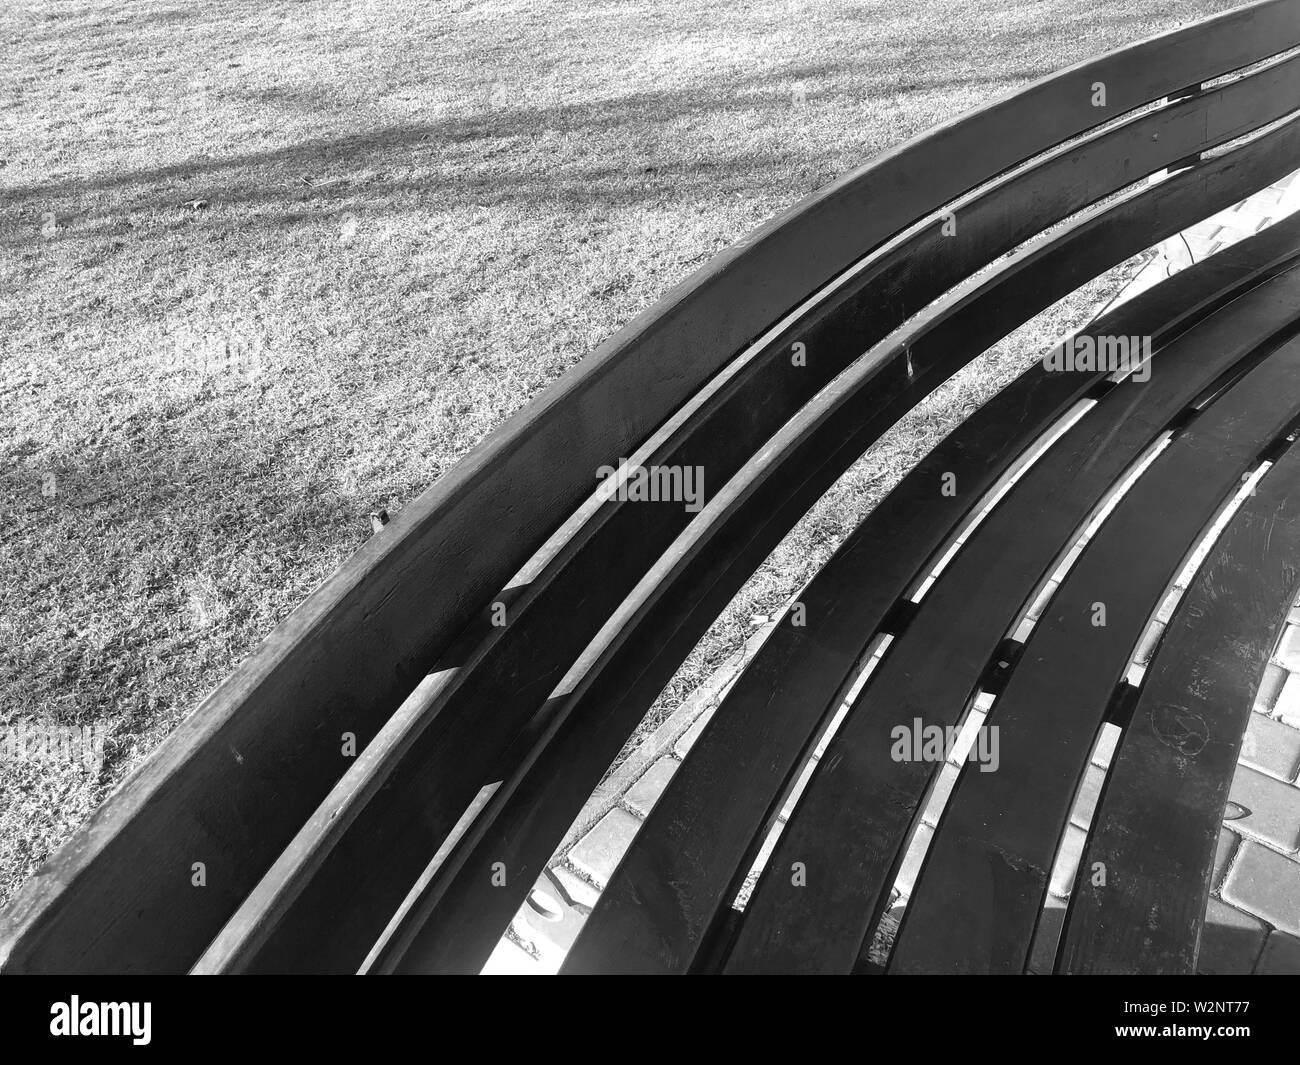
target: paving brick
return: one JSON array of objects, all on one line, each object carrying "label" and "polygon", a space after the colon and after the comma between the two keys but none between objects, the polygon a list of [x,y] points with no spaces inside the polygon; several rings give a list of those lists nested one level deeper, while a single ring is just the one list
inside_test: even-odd
[{"label": "paving brick", "polygon": [[[820,737],[811,755],[812,759],[820,759],[833,741],[844,719],[852,709],[852,703],[846,699],[838,708]],[[869,661],[869,667],[873,672],[880,659],[874,655]]]},{"label": "paving brick", "polygon": [[1206,236],[1190,235],[1186,243],[1180,237],[1163,242],[1159,249],[1164,265],[1164,274],[1169,276],[1185,268],[1206,255],[1212,243]]},{"label": "paving brick", "polygon": [[[1219,234],[1223,227],[1220,215],[1216,215],[1183,230],[1183,234],[1193,246],[1198,243],[1203,244],[1209,243]],[[1176,246],[1181,244],[1181,237],[1171,238],[1170,243]]]},{"label": "paving brick", "polygon": [[674,747],[674,753],[680,758],[685,758],[689,750],[704,728],[710,715],[708,712],[700,716],[679,738]]},{"label": "paving brick", "polygon": [[933,789],[922,816],[923,822],[933,827],[937,824],[938,817],[946,804],[960,773],[960,769],[946,761],[940,768],[933,785]]},{"label": "paving brick", "polygon": [[779,833],[772,828],[765,836],[758,852],[753,861],[747,881],[749,887],[742,892],[743,898],[747,899],[750,891],[758,879],[755,870],[765,869],[779,839]]},{"label": "paving brick", "polygon": [[1288,624],[1285,628],[1274,656],[1275,660],[1292,673],[1300,672],[1300,626]]},{"label": "paving brick", "polygon": [[1248,219],[1225,213],[1222,217],[1220,229],[1213,239],[1207,242],[1203,249],[1197,248],[1194,241],[1193,244],[1196,260],[1200,261],[1216,247],[1223,247],[1240,241],[1254,234],[1254,228]]},{"label": "paving brick", "polygon": [[1027,614],[1028,619],[1035,621],[1039,620],[1048,603],[1059,586],[1059,581],[1051,580],[1042,590],[1031,606]]},{"label": "paving brick", "polygon": [[563,889],[574,903],[590,908],[594,906],[599,897],[600,893],[597,888],[561,865],[551,870]]},{"label": "paving brick", "polygon": [[512,923],[517,935],[533,945],[544,960],[567,953],[585,922],[585,917],[566,903],[550,882],[544,876],[525,901]]},{"label": "paving brick", "polygon": [[1300,844],[1300,789],[1272,778],[1248,766],[1238,764],[1230,793],[1230,800],[1251,811],[1245,816],[1233,821],[1234,829],[1266,841],[1285,851],[1294,851]]},{"label": "paving brick", "polygon": [[1197,969],[1201,974],[1236,975],[1251,974],[1269,930],[1255,917],[1226,905],[1213,897],[1208,903],[1205,922],[1200,942]]},{"label": "paving brick", "polygon": [[977,751],[978,737],[987,716],[989,702],[978,699],[971,707],[947,759],[948,763],[960,768],[969,761],[972,750]]},{"label": "paving brick", "polygon": [[1072,823],[1084,829],[1089,826],[1100,794],[1100,790],[1106,776],[1105,770],[1090,764],[1087,768],[1071,818]]},{"label": "paving brick", "polygon": [[1265,716],[1253,714],[1243,740],[1240,761],[1281,780],[1290,781],[1294,779],[1300,762],[1300,730]]},{"label": "paving brick", "polygon": [[811,760],[804,765],[794,785],[791,789],[782,808],[779,812],[778,819],[783,822],[787,821],[792,815],[811,779],[817,768],[818,763]]},{"label": "paving brick", "polygon": [[481,975],[541,975],[542,968],[537,960],[516,944],[503,937],[481,971]]},{"label": "paving brick", "polygon": [[1226,828],[1221,828],[1215,854],[1211,882],[1211,890],[1217,889],[1236,852],[1240,839],[1237,835]]},{"label": "paving brick", "polygon": [[1253,194],[1246,203],[1258,207],[1263,216],[1270,217],[1276,212],[1272,210],[1282,199],[1284,189],[1271,186]]},{"label": "paving brick", "polygon": [[1087,833],[1071,823],[1068,827],[1053,868],[1050,889],[1051,893],[1062,898],[1068,898],[1073,887],[1075,875],[1082,856],[1087,837]]},{"label": "paving brick", "polygon": [[1183,593],[1177,590],[1171,590],[1162,602],[1155,619],[1166,626],[1169,622],[1175,609],[1182,599]]},{"label": "paving brick", "polygon": [[1262,954],[1257,965],[1255,972],[1262,975],[1300,975],[1300,938],[1275,930],[1267,940]]},{"label": "paving brick", "polygon": [[1273,714],[1289,725],[1300,728],[1300,676],[1288,673],[1272,710]]},{"label": "paving brick", "polygon": [[1157,622],[1148,626],[1140,640],[1134,654],[1134,663],[1145,666],[1149,663],[1156,646],[1165,630],[1165,625]]},{"label": "paving brick", "polygon": [[922,822],[917,828],[916,833],[900,868],[894,887],[905,897],[910,896],[918,872],[935,830]]},{"label": "paving brick", "polygon": [[1086,543],[1080,543],[1076,542],[1062,559],[1058,566],[1058,571],[1063,570],[1067,571],[1073,568],[1086,546]]},{"label": "paving brick", "polygon": [[1272,713],[1282,691],[1283,685],[1291,674],[1275,663],[1269,663],[1267,667],[1256,695],[1252,709],[1256,712],[1266,714]]},{"label": "paving brick", "polygon": [[675,772],[680,763],[671,757],[665,756],[654,762],[629,790],[623,798],[623,803],[643,818],[647,815]]},{"label": "paving brick", "polygon": [[641,822],[632,814],[620,808],[616,808],[609,811],[569,852],[568,859],[580,871],[603,890],[609,878],[640,827]]},{"label": "paving brick", "polygon": [[1254,232],[1260,224],[1271,219],[1277,213],[1276,206],[1282,195],[1281,190],[1266,189],[1252,195],[1250,199],[1238,205],[1227,214],[1231,224],[1236,227]]},{"label": "paving brick", "polygon": [[1275,927],[1294,934],[1300,934],[1300,865],[1256,843],[1245,841],[1223,886],[1222,894],[1225,901],[1259,916]]},{"label": "paving brick", "polygon": [[1181,249],[1182,257],[1186,260],[1189,244],[1192,261],[1199,262],[1230,237],[1230,231],[1226,228],[1233,224],[1232,212],[1230,208],[1184,230],[1180,234],[1166,241],[1160,246],[1177,252]]},{"label": "paving brick", "polygon": [[1108,723],[1102,726],[1102,730],[1091,759],[1092,764],[1104,768],[1108,767],[1123,731],[1113,724]]}]

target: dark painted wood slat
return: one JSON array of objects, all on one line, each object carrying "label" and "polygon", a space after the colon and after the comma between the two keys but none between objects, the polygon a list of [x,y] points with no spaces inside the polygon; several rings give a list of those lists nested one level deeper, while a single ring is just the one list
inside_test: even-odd
[{"label": "dark painted wood slat", "polygon": [[[1124,675],[1131,654],[1165,590],[1221,504],[1232,495],[1261,452],[1300,414],[1300,339],[1290,339],[1192,421],[1125,496],[1080,556],[1028,639],[1022,659],[986,720],[1000,729],[1000,767],[993,773],[963,771],[937,829],[889,959],[890,972],[1023,972],[1057,848],[1111,696]],[[1105,604],[1105,626],[1093,625],[1093,612],[1097,603]]]},{"label": "dark painted wood slat", "polygon": [[[735,894],[735,883],[781,806],[807,751],[869,641],[891,607],[1012,460],[1103,375],[1049,374],[1036,365],[973,415],[913,470],[862,522],[799,597],[804,624],[795,626],[787,614],[732,686],[644,823],[565,960],[562,972],[682,972],[692,964],[708,929]],[[1269,231],[1258,246],[1209,258],[1111,312],[1086,331],[1091,335],[1151,336],[1156,349],[1292,261],[1300,234],[1300,219]],[[954,473],[961,493],[950,498],[934,491],[944,471]]]},{"label": "dark painted wood slat", "polygon": [[[921,603],[915,617],[874,673],[824,754],[749,900],[727,971],[851,971],[867,936],[884,906],[912,823],[938,765],[892,760],[895,728],[912,728],[915,718],[944,727],[956,724],[997,646],[1097,505],[1138,455],[1203,388],[1253,349],[1258,340],[1291,323],[1300,295],[1300,275],[1294,271],[1255,289],[1166,348],[1155,363],[1150,383],[1128,383],[1107,395],[1032,466],[969,538]],[[789,873],[794,862],[803,862],[808,883],[795,886]]]},{"label": "dark painted wood slat", "polygon": [[[176,970],[190,963],[336,780],[341,766],[319,752],[337,748],[343,730],[367,740],[497,590],[516,572],[586,493],[591,470],[633,447],[771,320],[773,308],[788,307],[908,222],[1028,156],[1093,125],[1090,84],[1106,81],[1111,115],[1277,52],[1296,39],[1296,1],[1276,0],[1224,15],[1081,65],[937,130],[830,186],[718,256],[600,348],[555,387],[492,435],[300,606],[112,798],[13,902],[0,938],[5,969]],[[191,892],[181,872],[200,852],[222,873],[204,893]]]},{"label": "dark painted wood slat", "polygon": [[[715,498],[647,578],[573,673],[572,694],[552,719],[539,751],[507,781],[442,873],[429,882],[423,902],[411,909],[408,924],[380,958],[380,966],[396,965],[415,937],[421,946],[408,965],[462,970],[480,965],[527,887],[521,881],[537,871],[632,728],[713,617],[807,507],[912,401],[906,394],[911,387],[926,388],[1028,316],[1108,266],[1204,214],[1289,171],[1300,153],[1299,125],[1293,120],[1244,148],[1116,202],[1055,232],[1052,240],[1027,248],[985,276],[972,290],[943,300],[910,330],[860,361],[769,443],[761,456]],[[511,889],[493,889],[481,898],[478,872],[504,860],[517,878]],[[436,918],[426,934],[415,929],[436,910],[456,916]],[[870,385],[870,407],[856,399]],[[906,352],[910,353],[914,374],[906,375]],[[443,901],[454,881],[455,902]]]},{"label": "dark painted wood slat", "polygon": [[[353,970],[422,867],[423,856],[444,836],[483,781],[508,774],[507,748],[541,706],[549,689],[690,517],[679,504],[610,504],[594,514],[544,570],[532,576],[509,607],[509,625],[500,630],[483,618],[448,658],[455,665],[399,711],[400,733],[388,726],[334,790],[205,953],[199,971]],[[856,268],[852,279],[806,316],[784,329],[692,408],[690,421],[660,432],[647,465],[706,466],[709,484],[725,482],[759,445],[855,356],[965,276],[1080,207],[1175,159],[1191,145],[1236,135],[1285,110],[1278,100],[1300,96],[1300,57],[1206,95],[1206,99],[1137,117],[1088,142],[1069,147],[961,203],[958,238],[932,225]],[[794,365],[788,353],[796,340],[810,353],[807,366]],[[317,929],[327,915],[333,932],[322,938]]]},{"label": "dark painted wood slat", "polygon": [[1106,886],[1092,886],[1090,875],[1076,882],[1062,940],[1060,971],[1076,973],[1194,973],[1199,935],[1206,908],[1216,845],[1243,735],[1250,717],[1253,699],[1300,582],[1300,448],[1291,447],[1241,505],[1195,577],[1178,608],[1147,671],[1131,722],[1125,728],[1097,809],[1080,870],[1090,872],[1099,861],[1106,870]]},{"label": "dark painted wood slat", "polygon": [[[508,608],[509,626],[497,629],[484,617],[446,658],[453,666],[399,711],[402,735],[387,727],[322,805],[205,954],[199,970],[353,970],[422,867],[422,856],[441,839],[485,780],[510,771],[492,766],[543,703],[549,689],[690,517],[677,502],[660,504],[606,504],[576,531],[549,565],[531,576]],[[1146,114],[1042,160],[1031,170],[1008,177],[961,204],[957,239],[931,225],[855,268],[852,278],[819,306],[743,359],[709,396],[692,402],[689,421],[658,432],[647,465],[707,467],[709,483],[722,483],[783,423],[854,357],[971,272],[1086,204],[1173,160],[1191,145],[1232,137],[1284,111],[1278,100],[1300,96],[1300,57],[1218,90],[1203,101]],[[807,365],[793,365],[789,351],[796,340],[810,353]],[[317,928],[327,914],[334,932],[323,938]]]}]

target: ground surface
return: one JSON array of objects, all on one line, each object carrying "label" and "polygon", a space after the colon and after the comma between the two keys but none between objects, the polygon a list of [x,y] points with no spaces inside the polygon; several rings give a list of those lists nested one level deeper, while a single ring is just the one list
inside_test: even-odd
[{"label": "ground surface", "polygon": [[[1074,61],[1232,5],[1204,0],[768,2],[681,0],[636,3],[215,0],[206,4],[118,2],[7,4],[0,12],[0,498],[0,725],[98,725],[109,735],[102,767],[0,764],[0,901],[8,895],[90,810],[306,594],[370,534],[369,511],[400,509],[505,417],[709,255],[803,195],[928,126]],[[661,704],[688,690],[801,584],[875,499],[959,416],[1106,296],[1104,281],[1024,329],[966,381],[946,390],[859,465],[776,553],[676,678]]]}]

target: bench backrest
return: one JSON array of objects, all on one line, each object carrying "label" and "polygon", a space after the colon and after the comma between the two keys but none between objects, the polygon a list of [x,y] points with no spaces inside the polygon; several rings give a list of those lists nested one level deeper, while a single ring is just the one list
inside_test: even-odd
[{"label": "bench backrest", "polygon": [[[0,965],[11,971],[185,971],[243,969],[394,969],[433,913],[473,915],[442,926],[437,965],[465,968],[484,955],[613,757],[708,625],[801,515],[874,440],[960,367],[1082,282],[1300,166],[1300,58],[1281,55],[1300,44],[1300,0],[1265,0],[1077,65],[926,133],[826,187],[711,260],[484,441],[323,584],[141,766],[13,900],[0,932]],[[679,500],[637,501],[599,491],[599,471],[621,461],[702,471],[706,505],[696,514]],[[488,841],[501,841],[511,887],[488,896],[466,869]],[[208,887],[190,887],[193,862],[206,863]],[[347,732],[365,749],[355,761],[342,754]],[[1155,184],[1144,179],[1174,166],[1186,168]]]}]

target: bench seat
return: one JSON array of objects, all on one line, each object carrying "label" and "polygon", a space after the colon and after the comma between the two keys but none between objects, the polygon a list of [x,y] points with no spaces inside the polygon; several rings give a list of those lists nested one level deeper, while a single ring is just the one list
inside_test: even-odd
[{"label": "bench seat", "polygon": [[[995,344],[1088,281],[1300,168],[1300,0],[1261,0],[1063,70],[943,125],[847,174],[719,255],[597,349],[403,510],[300,606],[117,790],[0,914],[2,972],[480,972],[594,790],[694,646],[796,523],[886,431]],[[641,829],[567,955],[565,972],[1025,972],[1036,949],[1059,971],[1192,971],[1219,825],[1254,691],[1300,580],[1293,441],[1300,410],[1300,223],[1287,219],[1188,268],[1087,324],[1069,343],[1108,353],[1122,337],[1152,358],[1136,367],[1068,368],[1046,356],[963,422],[870,513],[789,608],[726,696]],[[1047,898],[1096,744],[1120,732],[1063,923]],[[702,502],[614,493],[603,473],[623,465],[703,473]],[[953,778],[919,738],[981,727],[987,760]],[[895,929],[903,867],[924,843],[924,859]],[[1218,520],[1227,522],[1198,568],[1192,553]]]},{"label": "bench seat", "polygon": [[[1201,533],[1248,473],[1283,443],[1300,414],[1300,274],[1295,270],[1300,224],[1293,220],[1180,274],[1092,325],[1094,336],[1153,336],[1157,345],[1149,382],[1113,381],[1108,373],[1056,374],[1033,367],[948,437],[865,520],[805,590],[731,688],[638,834],[566,962],[570,970],[685,971],[706,954],[706,937],[728,910],[760,844],[873,638],[888,633],[891,645],[856,697],[801,797],[748,904],[725,968],[737,971],[847,971],[865,963],[870,930],[882,916],[910,829],[939,766],[891,759],[894,729],[914,723],[954,725],[981,691],[998,690],[988,721],[1000,730],[1000,766],[988,774],[968,767],[946,806],[891,959],[900,971],[1023,971],[1057,848],[1101,724],[1127,724],[1135,710],[1126,672],[1143,632]],[[1200,653],[1229,653],[1235,702],[1220,708],[1215,766],[1195,794],[1196,833],[1191,833],[1181,772],[1206,768],[1176,757],[1167,767],[1161,815],[1144,818],[1151,836],[1123,835],[1130,860],[1155,865],[1153,846],[1175,823],[1191,835],[1169,860],[1183,863],[1139,895],[1183,915],[1203,913],[1220,818],[1254,693],[1295,592],[1295,457],[1272,471],[1230,529],[1280,518],[1269,556],[1235,563],[1267,589],[1268,611],[1255,601],[1237,626],[1205,629],[1195,606],[1207,580],[1202,573],[1157,652],[1151,676],[1165,678],[1161,715],[1190,714],[1186,664],[1165,665],[1187,633],[1201,632]],[[927,565],[1027,451],[1082,399],[1091,405],[1011,486],[917,603],[909,596],[928,576]],[[1075,562],[1027,637],[1016,638],[1021,622],[1082,531],[1143,457],[1168,437],[1162,452]],[[1173,935],[1130,956],[1145,969],[1187,968],[1197,945],[1195,922]],[[1130,883],[1129,866],[1097,839],[1091,850],[1120,884]],[[1110,825],[1111,801],[1126,802],[1120,825],[1134,831],[1134,796],[1115,801],[1109,788],[1100,823]],[[807,881],[795,886],[788,873],[794,861],[804,863]],[[1290,560],[1289,580],[1278,580],[1277,557]],[[944,474],[955,476],[956,495],[941,494]],[[1092,624],[1098,601],[1106,606],[1105,626]],[[1144,686],[1139,717],[1153,697]],[[1123,753],[1115,773],[1132,772]]]}]

